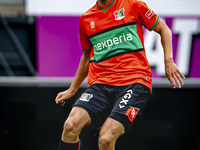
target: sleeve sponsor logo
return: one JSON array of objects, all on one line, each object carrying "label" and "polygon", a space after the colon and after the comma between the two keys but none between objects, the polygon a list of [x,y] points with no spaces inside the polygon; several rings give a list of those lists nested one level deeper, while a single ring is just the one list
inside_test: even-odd
[{"label": "sleeve sponsor logo", "polygon": [[145,15],[148,19],[152,19],[151,18],[154,14],[153,10],[149,9],[146,13]]}]

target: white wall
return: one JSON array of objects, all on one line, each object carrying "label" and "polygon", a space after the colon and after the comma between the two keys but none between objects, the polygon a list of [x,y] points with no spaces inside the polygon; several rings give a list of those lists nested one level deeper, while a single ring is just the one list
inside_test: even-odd
[{"label": "white wall", "polygon": [[96,3],[96,0],[26,0],[26,14],[29,15],[37,16],[40,15],[72,15],[79,16],[89,9],[90,8]]},{"label": "white wall", "polygon": [[199,16],[200,14],[200,0],[144,0],[148,5],[150,8],[154,10],[157,14],[165,16],[174,16],[174,15],[178,16],[182,15],[183,16]]},{"label": "white wall", "polygon": [[[26,0],[26,14],[35,16],[40,15],[76,15],[78,16],[82,14],[96,3],[96,0]],[[174,16],[174,15],[178,16],[182,15],[183,16],[199,16],[200,14],[200,0],[144,0],[148,5],[150,8],[154,10],[157,14],[165,16]]]}]

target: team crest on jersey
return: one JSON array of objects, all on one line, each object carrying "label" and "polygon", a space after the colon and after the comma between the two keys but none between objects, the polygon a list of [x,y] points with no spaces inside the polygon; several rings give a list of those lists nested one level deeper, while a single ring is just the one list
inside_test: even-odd
[{"label": "team crest on jersey", "polygon": [[120,20],[124,18],[125,18],[125,9],[123,8],[120,10],[114,11],[113,16],[114,14],[115,20]]},{"label": "team crest on jersey", "polygon": [[80,99],[82,101],[84,101],[89,102],[89,101],[93,96],[93,94],[83,93]]}]

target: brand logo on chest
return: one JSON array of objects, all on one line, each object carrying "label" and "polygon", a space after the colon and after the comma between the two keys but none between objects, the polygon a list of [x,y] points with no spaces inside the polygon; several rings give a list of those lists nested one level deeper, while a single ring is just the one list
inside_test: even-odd
[{"label": "brand logo on chest", "polygon": [[92,20],[92,22],[90,22],[91,29],[95,28],[95,24]]},{"label": "brand logo on chest", "polygon": [[114,14],[115,20],[120,20],[124,18],[125,18],[125,9],[123,8],[120,10],[114,11],[113,16]]}]

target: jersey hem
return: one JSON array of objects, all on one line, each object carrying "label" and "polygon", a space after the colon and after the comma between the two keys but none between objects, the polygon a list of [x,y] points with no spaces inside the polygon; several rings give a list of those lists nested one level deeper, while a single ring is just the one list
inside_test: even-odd
[{"label": "jersey hem", "polygon": [[108,84],[104,82],[96,81],[95,81],[92,83],[88,83],[88,87],[94,84],[102,84],[116,86],[124,86],[133,84],[138,83],[143,85],[147,87],[151,90],[152,90],[152,83],[144,80],[142,79],[135,79],[135,81],[129,82],[127,82],[123,84],[124,83],[118,84],[120,83],[114,84]]}]

